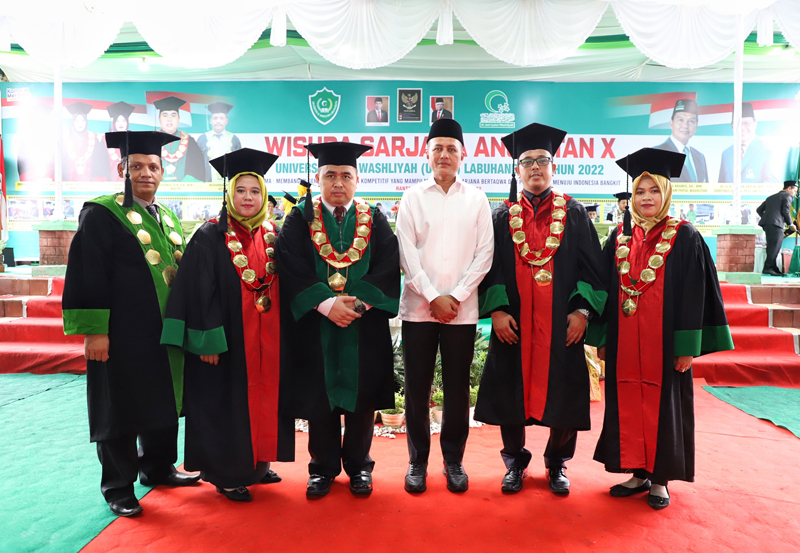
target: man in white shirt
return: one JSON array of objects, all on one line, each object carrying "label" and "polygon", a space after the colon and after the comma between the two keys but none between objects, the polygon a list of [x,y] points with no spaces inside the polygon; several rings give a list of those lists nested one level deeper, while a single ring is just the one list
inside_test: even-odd
[{"label": "man in white shirt", "polygon": [[708,175],[706,161],[704,155],[696,149],[691,147],[687,144],[697,131],[699,110],[696,101],[689,99],[678,99],[675,104],[670,122],[671,134],[666,141],[654,148],[686,154],[684,166],[679,177],[670,179],[673,182],[708,182]]},{"label": "man in white shirt", "polygon": [[459,180],[457,173],[465,154],[462,127],[451,118],[434,121],[428,136],[427,154],[433,176],[404,192],[398,213],[396,228],[405,283],[400,303],[405,373],[405,397],[407,432],[410,463],[405,482],[406,492],[419,493],[426,491],[426,474],[430,445],[429,401],[437,351],[441,351],[443,380],[445,388],[444,409],[447,414],[440,435],[448,490],[455,492],[467,491],[468,480],[461,463],[469,430],[469,370],[473,357],[478,311],[477,287],[491,266],[494,247],[490,205],[484,192]]}]

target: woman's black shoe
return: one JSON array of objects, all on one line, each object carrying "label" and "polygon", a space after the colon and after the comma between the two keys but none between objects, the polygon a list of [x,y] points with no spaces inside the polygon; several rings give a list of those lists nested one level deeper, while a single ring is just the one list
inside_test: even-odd
[{"label": "woman's black shoe", "polygon": [[649,490],[651,486],[651,482],[649,480],[645,480],[645,482],[639,486],[632,488],[621,485],[623,484],[618,484],[610,488],[610,495],[614,497],[629,497]]},{"label": "woman's black shoe", "polygon": [[224,488],[216,487],[216,492],[223,494],[227,498],[233,501],[244,502],[248,502],[252,501],[252,497],[248,489],[244,486],[240,486],[232,490],[225,490]]}]

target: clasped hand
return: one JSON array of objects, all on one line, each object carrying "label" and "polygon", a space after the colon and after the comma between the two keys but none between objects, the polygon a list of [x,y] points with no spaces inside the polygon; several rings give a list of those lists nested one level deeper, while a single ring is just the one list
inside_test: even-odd
[{"label": "clasped hand", "polygon": [[430,304],[430,312],[431,316],[441,323],[448,323],[457,318],[460,302],[452,296],[448,295],[449,296],[440,296],[434,299]]},{"label": "clasped hand", "polygon": [[344,328],[348,326],[356,319],[361,317],[361,315],[355,311],[355,300],[358,299],[354,296],[338,296],[335,301],[327,317],[338,326]]}]

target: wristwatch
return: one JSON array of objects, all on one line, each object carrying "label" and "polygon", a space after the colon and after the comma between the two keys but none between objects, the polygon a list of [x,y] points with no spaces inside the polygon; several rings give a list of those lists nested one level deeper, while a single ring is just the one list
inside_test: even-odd
[{"label": "wristwatch", "polygon": [[367,311],[367,307],[366,306],[361,300],[356,298],[354,301],[354,311],[360,315],[366,312]]},{"label": "wristwatch", "polygon": [[589,310],[585,309],[578,309],[577,311],[582,314],[585,318],[586,321],[589,321],[591,317],[591,314]]}]

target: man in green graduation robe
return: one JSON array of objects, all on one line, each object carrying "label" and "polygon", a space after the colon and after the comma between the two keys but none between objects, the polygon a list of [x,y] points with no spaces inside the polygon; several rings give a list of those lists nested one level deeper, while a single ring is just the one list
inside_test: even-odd
[{"label": "man in green graduation robe", "polygon": [[180,222],[176,215],[155,201],[155,195],[164,174],[160,154],[163,145],[176,140],[173,136],[157,132],[114,132],[105,134],[108,148],[120,148],[122,159],[117,171],[126,176],[125,193],[102,196],[86,202],[80,216],[78,229],[70,248],[63,298],[63,321],[65,334],[86,335],[85,346],[90,439],[95,442],[102,467],[101,490],[113,513],[119,516],[133,516],[142,510],[134,494],[133,485],[138,475],[142,484],[180,486],[194,484],[200,477],[176,471],[178,418],[181,409],[183,356],[179,349],[160,345],[163,316],[170,285],[183,245]]},{"label": "man in green graduation robe", "polygon": [[[311,456],[307,494],[310,498],[324,496],[330,491],[331,481],[344,469],[350,480],[350,490],[354,495],[365,496],[371,494],[373,462],[369,455],[374,425],[374,410],[394,407],[393,353],[388,319],[396,316],[399,307],[400,279],[398,242],[385,216],[364,201],[354,196],[358,180],[357,157],[372,148],[357,144],[333,142],[307,145],[308,150],[319,160],[317,177],[322,196],[312,201],[310,193],[286,217],[276,248],[278,268],[281,276],[281,308],[287,315],[282,324],[282,362],[289,363],[290,413],[309,421],[309,451]],[[344,414],[345,432],[342,438],[340,418]]]}]

